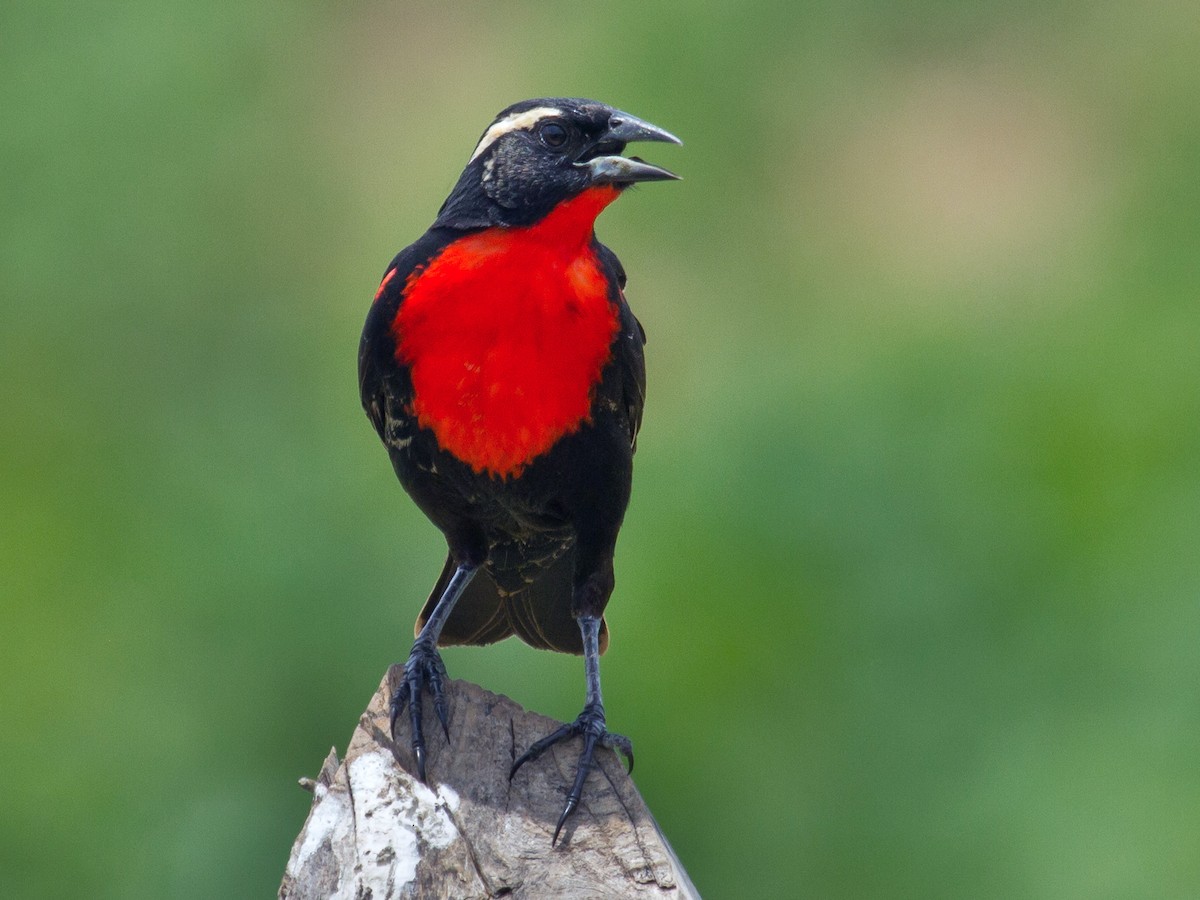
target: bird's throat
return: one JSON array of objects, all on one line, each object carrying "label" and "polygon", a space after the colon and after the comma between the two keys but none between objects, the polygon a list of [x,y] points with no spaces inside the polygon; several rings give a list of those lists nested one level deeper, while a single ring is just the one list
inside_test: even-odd
[{"label": "bird's throat", "polygon": [[478,471],[501,477],[518,476],[526,465],[588,421],[593,391],[609,358],[618,323],[617,297],[592,246],[595,217],[620,194],[614,187],[592,188],[559,205],[535,225],[522,228],[493,228],[463,236],[410,276],[393,326],[397,359],[410,368],[414,392],[412,411],[420,425],[432,431],[441,447]]}]

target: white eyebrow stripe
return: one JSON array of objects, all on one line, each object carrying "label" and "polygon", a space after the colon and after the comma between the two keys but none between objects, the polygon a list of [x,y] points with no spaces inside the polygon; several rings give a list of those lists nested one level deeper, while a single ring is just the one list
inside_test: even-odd
[{"label": "white eyebrow stripe", "polygon": [[537,122],[546,117],[563,115],[562,110],[551,107],[539,107],[524,111],[511,114],[493,124],[485,133],[470,158],[469,163],[479,157],[489,146],[504,135],[513,131],[530,128]]}]

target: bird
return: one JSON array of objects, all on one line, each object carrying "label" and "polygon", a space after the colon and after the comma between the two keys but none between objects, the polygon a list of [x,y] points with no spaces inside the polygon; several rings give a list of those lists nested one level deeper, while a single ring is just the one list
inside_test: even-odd
[{"label": "bird", "polygon": [[534,743],[511,765],[509,779],[553,745],[577,737],[583,739],[574,777],[552,837],[552,847],[580,801],[597,746],[612,748],[634,766],[631,740],[608,730],[598,663],[609,641],[604,611],[614,588],[614,550],[631,491],[632,464],[645,398],[644,330],[625,300],[626,273],[616,255],[595,238],[597,216],[632,185],[680,177],[623,151],[630,142],[683,143],[658,126],[599,102],[581,98],[537,98],[510,105],[487,126],[431,227],[387,266],[366,318],[358,358],[361,401],[405,491],[447,540],[447,559],[419,616],[400,685],[390,700],[390,736],[407,709],[418,778],[427,781],[423,710],[426,693],[448,741],[449,728],[441,645],[487,645],[514,635],[534,647],[584,656],[585,704],[578,718]]}]

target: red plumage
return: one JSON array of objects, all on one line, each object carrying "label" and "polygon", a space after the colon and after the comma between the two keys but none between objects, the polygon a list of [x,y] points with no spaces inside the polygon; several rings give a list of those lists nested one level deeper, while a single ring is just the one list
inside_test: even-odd
[{"label": "red plumage", "polygon": [[420,425],[435,433],[440,447],[478,471],[500,476],[519,476],[524,466],[578,428],[588,416],[592,392],[610,355],[618,318],[602,268],[591,245],[593,224],[600,211],[619,195],[614,187],[593,188],[563,203],[535,225],[523,228],[494,228],[471,234],[452,244],[424,268],[410,275],[392,327],[398,360],[410,368],[414,394],[411,409]]}]

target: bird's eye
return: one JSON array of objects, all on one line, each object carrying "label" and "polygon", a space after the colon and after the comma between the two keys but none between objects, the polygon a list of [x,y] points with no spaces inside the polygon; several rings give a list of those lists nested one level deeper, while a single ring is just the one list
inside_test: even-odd
[{"label": "bird's eye", "polygon": [[562,125],[555,122],[549,122],[542,125],[539,129],[539,136],[544,145],[552,149],[557,149],[562,147],[566,143],[568,135],[566,130]]}]

